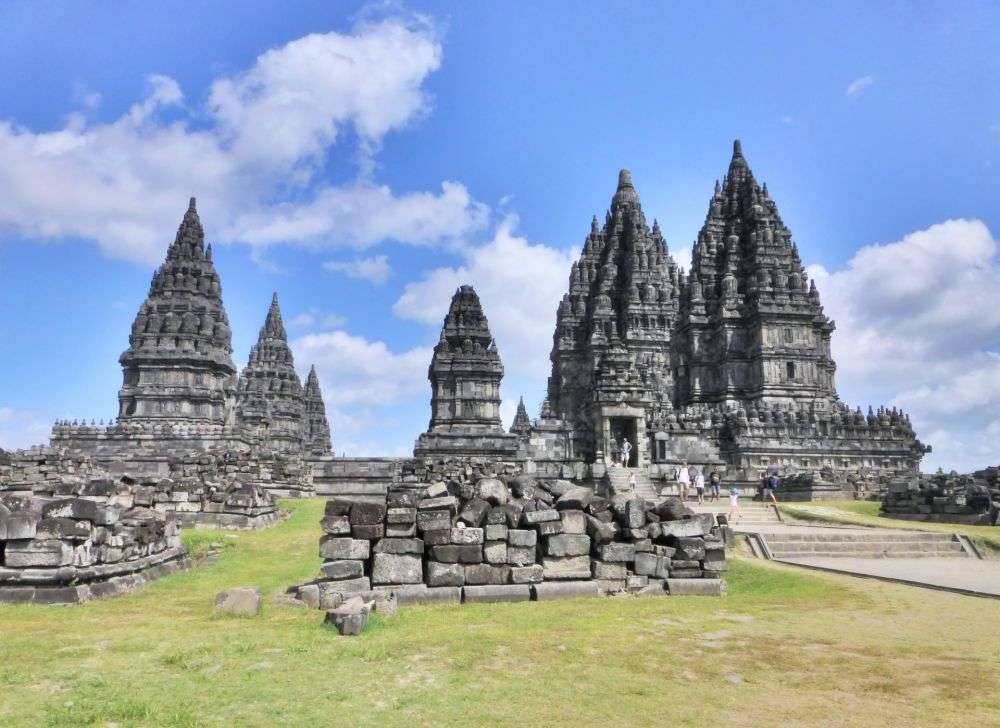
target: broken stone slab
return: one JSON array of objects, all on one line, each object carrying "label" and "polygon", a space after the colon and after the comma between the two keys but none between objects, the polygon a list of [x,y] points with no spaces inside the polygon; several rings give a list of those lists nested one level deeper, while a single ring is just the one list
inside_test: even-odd
[{"label": "broken stone slab", "polygon": [[484,521],[490,511],[490,505],[486,500],[478,499],[474,499],[467,502],[460,512],[459,517],[460,521],[469,526],[476,527],[480,526]]},{"label": "broken stone slab", "polygon": [[532,589],[535,601],[543,601],[564,598],[595,597],[600,596],[597,582],[592,580],[577,580],[575,581],[547,582],[533,584]]},{"label": "broken stone slab", "polygon": [[506,541],[488,541],[483,547],[484,558],[487,563],[494,564],[502,564],[507,563],[507,553],[508,549]]},{"label": "broken stone slab", "polygon": [[459,500],[454,496],[448,496],[422,499],[418,504],[418,511],[424,511],[443,510],[448,511],[450,515],[458,511]]},{"label": "broken stone slab", "polygon": [[410,584],[423,583],[423,568],[421,556],[409,554],[376,553],[373,560],[371,579],[373,584]]},{"label": "broken stone slab", "polygon": [[416,586],[410,587],[394,588],[394,592],[400,605],[411,604],[423,604],[460,603],[462,599],[462,588],[455,586],[427,587],[421,588]]},{"label": "broken stone slab", "polygon": [[74,551],[71,545],[65,541],[53,539],[36,539],[30,540],[7,541],[3,550],[4,566],[11,568],[20,569],[42,567],[58,567],[71,565],[74,561]]},{"label": "broken stone slab", "polygon": [[506,566],[497,566],[486,564],[474,564],[465,566],[465,585],[493,585],[506,584],[510,579],[510,567]]},{"label": "broken stone slab", "polygon": [[335,626],[341,635],[358,635],[365,629],[372,606],[359,597],[355,597],[346,601],[340,606],[326,612],[325,623]]},{"label": "broken stone slab", "polygon": [[543,509],[545,510],[528,511],[522,512],[521,519],[522,524],[527,526],[539,524],[544,522],[559,521],[559,512],[554,509]]},{"label": "broken stone slab", "polygon": [[706,532],[703,521],[697,518],[677,521],[665,521],[660,523],[661,536],[665,537],[688,537],[703,536]]},{"label": "broken stone slab", "polygon": [[[490,524],[486,526],[484,536],[486,541],[506,541],[508,538],[509,531],[505,520],[503,524]],[[501,510],[501,515],[504,515]]]},{"label": "broken stone slab", "polygon": [[530,587],[526,584],[506,584],[500,585],[467,586],[463,588],[464,602],[469,603],[485,603],[518,602],[529,601],[531,597]]},{"label": "broken stone slab", "polygon": [[636,553],[634,544],[626,543],[609,543],[597,546],[597,554],[602,561],[613,562],[629,562],[634,561]]},{"label": "broken stone slab", "polygon": [[337,536],[349,536],[351,533],[351,524],[348,516],[345,515],[341,516],[326,516],[321,521],[321,529],[327,534]]},{"label": "broken stone slab", "polygon": [[535,564],[537,556],[535,547],[520,547],[508,545],[507,552],[507,563],[512,565],[525,566]]},{"label": "broken stone slab", "polygon": [[483,559],[483,552],[481,546],[472,544],[462,545],[450,544],[446,545],[434,546],[430,549],[433,560],[449,563],[481,563]]},{"label": "broken stone slab", "polygon": [[481,528],[455,528],[451,529],[450,542],[457,545],[471,545],[469,544],[482,545],[484,542],[484,530]]},{"label": "broken stone slab", "polygon": [[373,551],[377,554],[381,553],[396,554],[411,554],[422,555],[424,551],[424,542],[419,539],[397,538],[387,538],[380,539],[375,546]]},{"label": "broken stone slab", "polygon": [[320,557],[329,560],[367,560],[370,555],[370,544],[369,540],[324,536],[320,542]]},{"label": "broken stone slab", "polygon": [[573,487],[557,498],[556,505],[556,509],[561,511],[570,510],[585,510],[590,504],[594,497],[594,493],[591,489],[583,487]]},{"label": "broken stone slab", "polygon": [[364,570],[364,562],[359,560],[340,560],[324,562],[321,566],[321,572],[327,578],[336,580],[354,578],[363,576]]},{"label": "broken stone slab", "polygon": [[352,526],[363,525],[374,525],[383,523],[387,513],[386,504],[378,502],[355,501],[350,510],[350,519]]},{"label": "broken stone slab", "polygon": [[602,521],[589,514],[586,518],[587,523],[586,530],[587,534],[597,543],[609,543],[613,541],[617,532],[617,528],[614,523]]},{"label": "broken stone slab", "polygon": [[599,580],[624,580],[627,576],[627,566],[623,563],[609,563],[597,560],[593,560],[592,565],[592,570],[593,578]]},{"label": "broken stone slab", "polygon": [[386,524],[412,524],[416,522],[416,516],[417,512],[416,508],[406,507],[408,508],[392,508],[388,509],[386,519]]},{"label": "broken stone slab", "polygon": [[40,514],[29,511],[16,511],[4,516],[0,516],[0,541],[28,540],[35,538],[37,526],[41,519]]},{"label": "broken stone slab", "polygon": [[578,510],[564,510],[560,512],[561,514],[561,521],[563,528],[563,532],[569,534],[586,534],[587,523],[585,512]]},{"label": "broken stone slab", "polygon": [[726,582],[720,579],[702,578],[667,578],[665,582],[667,591],[673,596],[693,595],[698,596],[722,596],[727,593]]},{"label": "broken stone slab", "polygon": [[420,531],[433,531],[450,530],[452,526],[451,513],[447,510],[426,510],[417,512],[417,526]]},{"label": "broken stone slab", "polygon": [[334,581],[319,582],[320,608],[329,608],[339,605],[345,597],[361,592],[371,591],[371,583],[369,577],[358,577],[358,578]]},{"label": "broken stone slab", "polygon": [[539,535],[543,537],[560,534],[564,532],[563,524],[561,520],[549,521],[540,523],[535,526]]},{"label": "broken stone slab", "polygon": [[320,593],[319,586],[315,584],[309,584],[298,587],[296,592],[299,599],[310,609],[318,609],[320,605]]},{"label": "broken stone slab", "polygon": [[482,478],[476,484],[476,492],[478,497],[493,506],[502,506],[506,504],[510,498],[510,493],[506,485],[500,480],[493,478]]},{"label": "broken stone slab", "polygon": [[222,591],[216,596],[214,608],[214,612],[218,614],[227,614],[241,616],[256,616],[260,613],[261,605],[261,593],[259,589],[252,587],[237,587]]}]

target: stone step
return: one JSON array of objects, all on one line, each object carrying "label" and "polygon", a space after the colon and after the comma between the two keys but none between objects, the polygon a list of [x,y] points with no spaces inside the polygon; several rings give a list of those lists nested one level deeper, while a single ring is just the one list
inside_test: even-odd
[{"label": "stone step", "polygon": [[772,552],[797,553],[820,550],[826,550],[847,552],[873,551],[908,551],[929,553],[930,552],[965,552],[959,543],[946,544],[895,542],[868,542],[806,543],[798,542],[772,543],[768,538],[768,544]]},{"label": "stone step", "polygon": [[768,543],[848,543],[871,542],[914,543],[958,544],[951,534],[944,534],[909,532],[889,533],[882,532],[865,533],[855,531],[848,533],[777,533],[767,534]]},{"label": "stone step", "polygon": [[911,551],[903,550],[881,551],[876,550],[864,551],[820,550],[814,550],[798,552],[786,552],[779,550],[772,550],[772,558],[777,559],[794,559],[815,557],[832,558],[930,558],[968,558],[964,551]]}]

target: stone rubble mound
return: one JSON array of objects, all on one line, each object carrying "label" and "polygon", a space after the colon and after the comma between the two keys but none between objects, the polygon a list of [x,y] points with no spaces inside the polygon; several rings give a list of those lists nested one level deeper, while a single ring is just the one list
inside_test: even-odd
[{"label": "stone rubble mound", "polygon": [[711,514],[696,514],[677,500],[656,505],[640,499],[597,497],[591,489],[563,480],[542,481],[526,474],[496,477],[486,467],[452,463],[422,473],[424,482],[403,484],[390,491],[384,503],[335,499],[328,501],[321,524],[320,555],[324,560],[319,578],[290,590],[311,607],[335,609],[349,596],[392,592],[403,603],[415,601],[513,601],[602,594],[723,594],[724,585],[719,576],[726,570],[724,531]]},{"label": "stone rubble mound", "polygon": [[889,517],[911,520],[982,525],[1000,525],[1000,468],[992,467],[969,475],[945,474],[912,476],[893,479],[882,502],[881,513]]}]

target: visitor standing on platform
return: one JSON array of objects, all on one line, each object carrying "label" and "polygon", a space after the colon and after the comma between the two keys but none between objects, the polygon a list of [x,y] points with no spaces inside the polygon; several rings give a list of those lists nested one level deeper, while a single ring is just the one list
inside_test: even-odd
[{"label": "visitor standing on platform", "polygon": [[775,493],[779,486],[780,480],[777,471],[774,471],[766,477],[762,486],[762,502],[766,502],[769,498],[773,504],[777,505]]},{"label": "visitor standing on platform", "polygon": [[729,497],[730,507],[727,517],[727,521],[731,524],[737,523],[742,517],[742,510],[739,501],[739,490],[734,486],[729,489]]},{"label": "visitor standing on platform", "polygon": [[627,468],[629,467],[630,455],[632,447],[626,436],[626,438],[623,438],[621,449],[621,458],[623,466]]},{"label": "visitor standing on platform", "polygon": [[704,504],[705,482],[705,478],[703,472],[699,470],[695,470],[694,483],[697,499],[699,505]]},{"label": "visitor standing on platform", "polygon": [[687,462],[685,460],[675,473],[675,480],[677,481],[678,485],[679,496],[682,501],[686,501],[688,496],[688,491],[690,483],[690,474]]},{"label": "visitor standing on platform", "polygon": [[719,501],[721,489],[721,475],[717,469],[713,469],[709,476],[710,499],[713,503]]}]

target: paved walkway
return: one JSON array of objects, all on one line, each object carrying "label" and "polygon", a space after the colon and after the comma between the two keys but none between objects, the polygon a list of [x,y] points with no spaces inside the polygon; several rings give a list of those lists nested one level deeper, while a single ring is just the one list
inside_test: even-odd
[{"label": "paved walkway", "polygon": [[780,559],[780,562],[841,573],[885,579],[920,586],[958,591],[971,594],[1000,598],[1000,562],[970,558],[884,558],[874,559],[843,557],[808,557],[810,558]]}]

